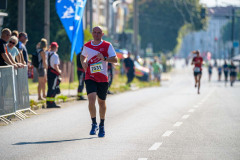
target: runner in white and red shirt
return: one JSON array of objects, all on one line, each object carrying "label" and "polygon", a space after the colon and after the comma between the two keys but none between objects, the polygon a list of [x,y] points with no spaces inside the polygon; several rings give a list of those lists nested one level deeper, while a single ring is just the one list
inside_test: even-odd
[{"label": "runner in white and red shirt", "polygon": [[201,82],[200,84],[202,73],[202,69],[203,59],[200,55],[200,51],[197,50],[192,52],[193,54],[197,54],[196,55],[193,59],[191,64],[194,65],[194,70],[193,68],[194,73],[195,83],[195,87],[198,87],[198,94],[200,94],[200,86]]},{"label": "runner in white and red shirt", "polygon": [[96,108],[95,106],[96,98],[98,95],[98,99],[100,114],[100,121],[98,137],[104,137],[105,135],[104,124],[106,109],[106,102],[105,102],[107,94],[108,88],[108,74],[107,76],[108,63],[117,63],[117,57],[114,49],[111,43],[102,40],[103,33],[101,27],[97,26],[98,27],[94,27],[92,31],[93,41],[88,42],[84,45],[82,53],[80,57],[81,62],[86,74],[85,79],[86,88],[88,96],[89,104],[89,109],[92,121],[92,128],[90,132],[90,135],[95,135],[98,128],[96,120]]}]

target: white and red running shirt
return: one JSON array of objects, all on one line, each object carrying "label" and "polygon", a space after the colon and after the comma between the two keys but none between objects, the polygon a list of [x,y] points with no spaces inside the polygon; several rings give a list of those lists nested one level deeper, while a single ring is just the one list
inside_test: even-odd
[{"label": "white and red running shirt", "polygon": [[108,62],[102,60],[98,58],[97,59],[97,54],[100,53],[105,57],[112,57],[116,56],[115,50],[114,49],[111,43],[105,41],[101,41],[98,45],[94,45],[91,40],[85,44],[83,48],[82,55],[87,58],[88,67],[86,72],[85,79],[86,80],[92,80],[98,82],[108,82],[108,76],[107,72],[108,68]]}]

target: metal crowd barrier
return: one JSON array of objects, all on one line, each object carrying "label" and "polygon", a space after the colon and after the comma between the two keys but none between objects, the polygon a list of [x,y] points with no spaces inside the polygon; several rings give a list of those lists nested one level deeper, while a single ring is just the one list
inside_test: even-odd
[{"label": "metal crowd barrier", "polygon": [[37,114],[31,110],[30,107],[29,97],[28,80],[27,73],[28,69],[26,65],[24,68],[21,68],[15,69],[11,66],[1,66],[0,69],[0,120],[8,124],[12,122],[5,118],[6,117],[12,115],[14,115],[21,120],[22,120],[28,117],[28,116],[21,112],[29,110],[31,113]]}]

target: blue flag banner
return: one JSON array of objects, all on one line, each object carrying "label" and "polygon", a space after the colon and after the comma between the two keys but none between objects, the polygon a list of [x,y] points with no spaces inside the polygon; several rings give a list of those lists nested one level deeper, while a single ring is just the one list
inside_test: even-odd
[{"label": "blue flag banner", "polygon": [[57,13],[65,29],[71,43],[72,43],[71,54],[70,60],[72,61],[74,52],[74,50],[76,54],[79,54],[83,45],[84,41],[83,26],[82,19],[84,11],[84,10],[87,0],[56,0],[56,7]]}]

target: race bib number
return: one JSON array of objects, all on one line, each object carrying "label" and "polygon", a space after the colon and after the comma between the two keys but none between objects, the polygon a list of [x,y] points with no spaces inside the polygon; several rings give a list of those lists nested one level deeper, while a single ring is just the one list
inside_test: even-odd
[{"label": "race bib number", "polygon": [[200,72],[200,67],[195,67],[194,70],[194,72]]},{"label": "race bib number", "polygon": [[99,63],[95,63],[90,65],[90,69],[91,73],[95,73],[103,71],[103,67],[102,62],[97,62]]}]

